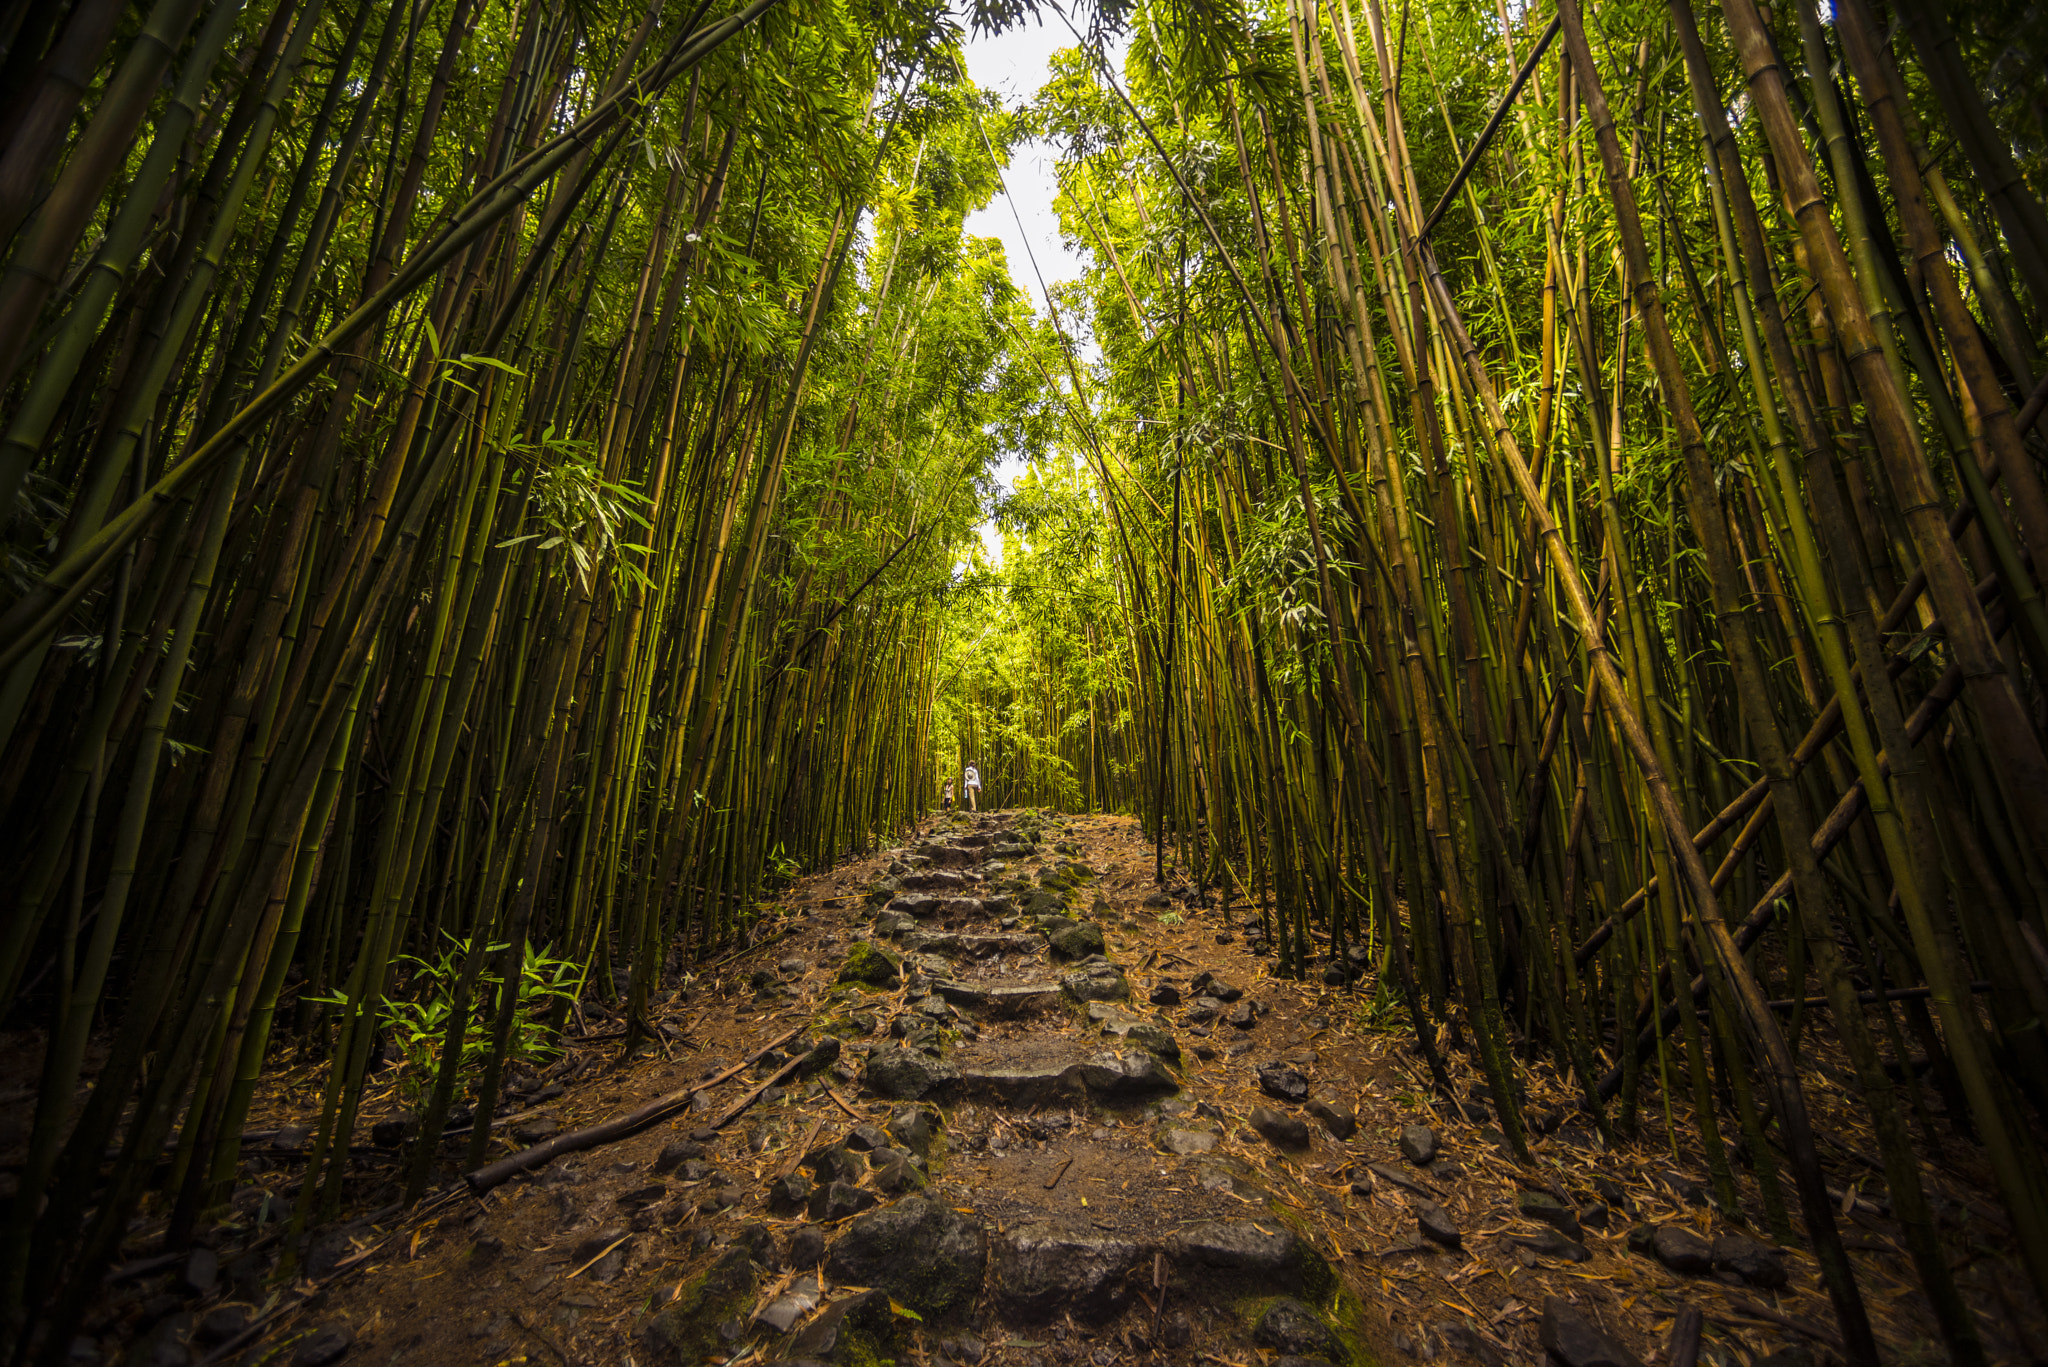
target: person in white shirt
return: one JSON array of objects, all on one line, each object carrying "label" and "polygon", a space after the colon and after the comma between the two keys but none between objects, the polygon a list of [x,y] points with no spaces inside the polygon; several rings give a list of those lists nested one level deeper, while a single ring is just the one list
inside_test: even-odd
[{"label": "person in white shirt", "polygon": [[968,801],[971,811],[978,811],[978,798],[982,784],[977,768],[969,764],[965,769],[963,781],[964,794]]}]

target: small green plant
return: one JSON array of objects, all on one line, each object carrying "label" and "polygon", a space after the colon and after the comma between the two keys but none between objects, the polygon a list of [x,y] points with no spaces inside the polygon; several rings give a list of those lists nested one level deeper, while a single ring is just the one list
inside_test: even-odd
[{"label": "small green plant", "polygon": [[[398,1046],[403,1060],[398,1081],[407,1104],[420,1104],[432,1085],[451,1023],[455,991],[473,942],[443,933],[450,946],[433,961],[413,955],[398,956],[404,981],[377,1006],[379,1028]],[[552,1058],[558,1051],[544,1019],[555,1001],[573,1001],[579,992],[583,973],[575,963],[550,957],[530,943],[523,954],[509,1058],[537,1062]],[[502,978],[488,966],[478,977],[463,1038],[460,1075],[465,1077],[481,1069],[491,1049],[490,1016]],[[348,1012],[353,1005],[345,990],[306,1000]],[[487,956],[499,955],[507,946],[500,942],[484,947]]]},{"label": "small green plant", "polygon": [[1155,919],[1158,924],[1166,926],[1174,926],[1182,924],[1184,920],[1183,914],[1176,911],[1168,910],[1158,914]]}]

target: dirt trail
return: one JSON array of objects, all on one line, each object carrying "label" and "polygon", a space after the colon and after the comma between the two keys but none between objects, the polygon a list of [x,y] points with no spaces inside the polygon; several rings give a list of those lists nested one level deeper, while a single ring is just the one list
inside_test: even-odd
[{"label": "dirt trail", "polygon": [[[527,1100],[503,1151],[607,1118],[724,1072],[794,1029],[786,1044],[633,1138],[552,1161],[477,1197],[458,1187],[403,1223],[330,1228],[308,1254],[305,1304],[275,1320],[247,1360],[384,1363],[1088,1363],[1538,1362],[1669,1361],[1667,1343],[1687,1306],[1704,1312],[1703,1362],[1824,1361],[1833,1329],[1810,1257],[1756,1243],[1705,1205],[1698,1166],[1676,1163],[1662,1132],[1619,1154],[1566,1115],[1561,1092],[1529,1098],[1538,1168],[1523,1171],[1499,1150],[1485,1094],[1459,1071],[1461,1105],[1433,1110],[1402,1031],[1368,1029],[1365,989],[1277,981],[1238,912],[1152,891],[1149,852],[1129,819],[1004,812],[953,816],[910,844],[801,881],[785,900],[789,932],[691,982],[662,1019],[679,1042]],[[1904,1260],[1850,1193],[1850,1209],[1872,1232],[1858,1256],[1882,1334],[1896,1346],[1928,1338]],[[778,1072],[787,1076],[720,1130],[710,1125]]]}]

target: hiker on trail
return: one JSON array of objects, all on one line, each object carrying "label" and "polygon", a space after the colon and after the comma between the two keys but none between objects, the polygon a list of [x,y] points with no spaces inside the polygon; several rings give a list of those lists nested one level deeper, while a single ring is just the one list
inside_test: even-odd
[{"label": "hiker on trail", "polygon": [[963,784],[966,798],[969,803],[971,811],[978,811],[978,797],[982,784],[977,768],[969,764],[965,770]]},{"label": "hiker on trail", "polygon": [[952,781],[948,780],[944,786],[942,796],[942,809],[949,814],[953,807],[954,795]]}]

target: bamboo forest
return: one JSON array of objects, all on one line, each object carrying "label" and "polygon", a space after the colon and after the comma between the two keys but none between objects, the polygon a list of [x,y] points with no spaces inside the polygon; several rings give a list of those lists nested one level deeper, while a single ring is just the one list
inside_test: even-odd
[{"label": "bamboo forest", "polygon": [[[0,1364],[663,1364],[1785,1367],[2048,1363],[2048,352],[2048,9],[2026,0],[410,0],[0,0]],[[974,72],[1025,41],[1050,54],[1014,89]],[[988,226],[1046,221],[1058,262]]]}]

